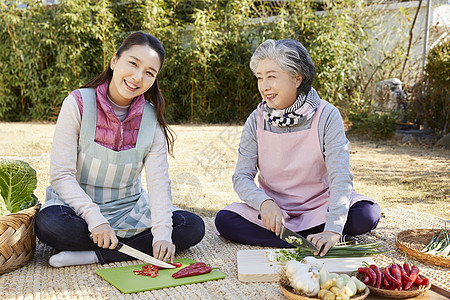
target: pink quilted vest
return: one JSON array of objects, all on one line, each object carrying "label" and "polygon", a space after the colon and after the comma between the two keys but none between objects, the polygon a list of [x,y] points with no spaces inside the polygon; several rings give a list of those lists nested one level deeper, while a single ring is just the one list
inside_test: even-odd
[{"label": "pink quilted vest", "polygon": [[[95,142],[103,146],[116,151],[121,151],[133,148],[135,147],[136,143],[145,103],[144,95],[140,95],[133,100],[129,108],[128,113],[124,121],[120,122],[107,98],[107,93],[109,82],[105,82],[95,88],[97,101],[97,117],[95,137]],[[81,94],[77,89],[71,93],[76,99],[81,116],[82,118],[83,104]]]}]

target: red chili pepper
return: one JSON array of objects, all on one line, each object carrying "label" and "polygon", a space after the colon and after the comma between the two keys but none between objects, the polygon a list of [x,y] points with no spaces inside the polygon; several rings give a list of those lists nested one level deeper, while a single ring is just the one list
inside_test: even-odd
[{"label": "red chili pepper", "polygon": [[207,267],[208,266],[204,263],[202,262],[198,262],[193,264],[192,264],[178,271],[177,273],[182,274],[186,272],[189,272],[196,269],[201,268]]},{"label": "red chili pepper", "polygon": [[406,284],[405,286],[405,290],[409,290],[418,277],[419,269],[417,266],[413,265],[411,268],[411,271],[409,277],[411,281]]},{"label": "red chili pepper", "polygon": [[389,289],[391,285],[387,278],[385,277],[384,273],[381,273],[382,277],[382,285],[384,289]]},{"label": "red chili pepper", "polygon": [[401,272],[402,286],[404,290],[406,290],[406,286],[411,280],[407,274],[407,273],[402,265],[399,265]]},{"label": "red chili pepper", "polygon": [[370,277],[366,274],[364,274],[364,278],[363,283],[367,285],[370,283]]},{"label": "red chili pepper", "polygon": [[359,267],[358,270],[359,274],[360,273],[366,274],[369,278],[370,280],[370,284],[373,286],[376,286],[376,275],[375,271],[368,267]]},{"label": "red chili pepper", "polygon": [[172,273],[172,277],[174,277],[176,279],[184,277],[193,276],[197,275],[204,274],[211,272],[212,268],[203,263],[203,265],[198,265],[194,267],[190,267],[193,265],[184,268],[173,274]]},{"label": "red chili pepper", "polygon": [[133,270],[133,272],[137,275],[142,275],[142,270]]},{"label": "red chili pepper", "polygon": [[420,275],[418,275],[415,281],[416,284],[419,285],[427,285],[428,283],[428,278],[426,278]]},{"label": "red chili pepper", "polygon": [[206,266],[207,265],[203,262],[197,262],[193,264],[192,264],[185,268],[193,268]]},{"label": "red chili pepper", "polygon": [[387,278],[389,282],[393,283],[394,288],[394,290],[396,286],[398,288],[400,287],[401,289],[401,280],[400,282],[389,273],[390,271],[389,267],[385,267],[387,268],[384,268],[384,274],[386,278]]},{"label": "red chili pepper", "polygon": [[[176,263],[168,263],[171,265],[175,266],[177,268],[181,267],[183,265],[180,263],[174,262]],[[157,265],[153,265],[153,268],[158,269],[165,269],[167,268],[156,266]]]},{"label": "red chili pepper", "polygon": [[411,279],[407,276],[402,274],[402,285],[404,290],[408,290],[410,287],[407,286],[411,283],[413,283]]},{"label": "red chili pepper", "polygon": [[182,263],[175,262],[173,263],[169,263],[172,265],[176,267],[177,268],[181,267],[182,265]]},{"label": "red chili pepper", "polygon": [[405,262],[403,265],[403,267],[405,271],[407,276],[409,276],[411,271],[409,264]]},{"label": "red chili pepper", "polygon": [[402,290],[402,276],[400,266],[397,264],[393,263],[390,268],[392,275],[400,284],[397,286],[398,290]]},{"label": "red chili pepper", "polygon": [[373,264],[368,267],[371,269],[375,272],[376,278],[376,282],[375,287],[380,289],[382,280],[382,275],[380,269],[375,265]]}]

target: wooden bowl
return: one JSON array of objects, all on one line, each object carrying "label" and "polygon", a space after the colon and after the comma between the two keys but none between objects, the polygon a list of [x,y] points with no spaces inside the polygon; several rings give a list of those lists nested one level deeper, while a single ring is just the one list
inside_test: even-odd
[{"label": "wooden bowl", "polygon": [[425,286],[419,286],[413,285],[410,289],[406,291],[390,290],[376,288],[368,285],[368,289],[369,288],[371,293],[388,298],[395,298],[399,299],[410,298],[416,297],[421,295],[431,288],[431,282],[428,278],[428,284]]},{"label": "wooden bowl", "polygon": [[[403,291],[382,289],[378,288],[368,285],[367,286],[370,290],[371,293],[384,297],[389,298],[395,298],[399,299],[410,298],[416,297],[423,294],[428,290],[431,288],[431,281],[428,277],[428,284],[425,286],[418,286],[414,284],[410,289],[406,291],[402,290]],[[363,281],[363,277],[364,277],[361,273],[357,273],[356,276],[359,280]],[[380,268],[380,269],[383,273],[384,268]]]},{"label": "wooden bowl", "polygon": [[[284,285],[279,281],[278,283],[283,294],[287,299],[292,300],[321,300],[318,298],[316,298],[304,296],[294,293],[292,288],[290,286],[286,286]],[[350,298],[350,299],[355,300],[362,300],[366,298],[369,294],[370,290],[367,288],[361,293],[357,294]]]},{"label": "wooden bowl", "polygon": [[[396,237],[396,244],[398,248],[409,256],[423,262],[439,266],[450,267],[450,259],[438,256],[423,253],[421,250],[430,242],[433,235],[433,229],[412,229],[400,232]],[[439,229],[434,232],[438,234],[440,230]]]}]

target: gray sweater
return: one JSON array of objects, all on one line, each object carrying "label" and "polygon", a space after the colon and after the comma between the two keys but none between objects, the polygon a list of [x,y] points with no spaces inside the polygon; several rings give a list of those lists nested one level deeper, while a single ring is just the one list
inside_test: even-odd
[{"label": "gray sweater", "polygon": [[[318,135],[321,148],[329,176],[330,192],[329,208],[326,217],[325,231],[333,231],[341,234],[346,221],[353,187],[353,176],[350,171],[349,158],[349,143],[346,137],[343,122],[340,114],[337,108],[329,103],[324,108],[320,117],[318,125]],[[234,188],[240,199],[256,210],[260,210],[260,206],[265,200],[270,199],[263,190],[256,185],[255,180],[258,170],[257,162],[258,158],[257,136],[256,132],[257,124],[257,112],[255,109],[246,121],[243,129],[239,146],[239,154],[237,163],[233,177],[232,177]],[[264,130],[280,134],[308,129],[311,128],[312,118],[294,126],[281,128],[277,126],[272,126],[268,122],[264,121]]]}]

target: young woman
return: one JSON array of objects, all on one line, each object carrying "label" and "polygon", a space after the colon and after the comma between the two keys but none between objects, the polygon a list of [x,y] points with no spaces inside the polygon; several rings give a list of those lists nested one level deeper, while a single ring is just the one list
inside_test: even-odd
[{"label": "young woman", "polygon": [[[293,247],[278,237],[281,224],[305,237],[319,249],[322,256],[341,239],[345,241],[354,240],[351,236],[365,233],[375,228],[380,217],[380,208],[373,200],[358,194],[353,190],[352,177],[349,165],[349,146],[345,133],[342,119],[337,108],[320,98],[312,86],[315,75],[315,67],[307,51],[300,42],[293,40],[267,40],[258,47],[251,58],[250,66],[257,79],[262,101],[247,120],[244,126],[239,147],[239,155],[233,179],[234,189],[244,203],[233,203],[217,213],[215,223],[220,235],[234,241],[254,245],[277,247]],[[255,183],[255,177],[258,172],[259,188]]]},{"label": "young woman", "polygon": [[[36,216],[35,225],[37,237],[43,242],[61,251],[50,258],[49,262],[53,267],[128,260],[133,258],[113,250],[119,241],[149,254],[160,260],[173,260],[175,251],[186,249],[200,242],[204,235],[204,224],[201,218],[186,211],[179,210],[172,206],[167,152],[172,153],[174,138],[164,118],[165,101],[156,80],[164,62],[165,52],[159,40],[149,34],[137,32],[127,37],[112,58],[107,69],[81,88],[72,92],[64,101],[56,124],[51,155],[50,172],[50,185],[47,189],[46,202]],[[141,185],[141,173],[145,169],[148,195]]]}]

